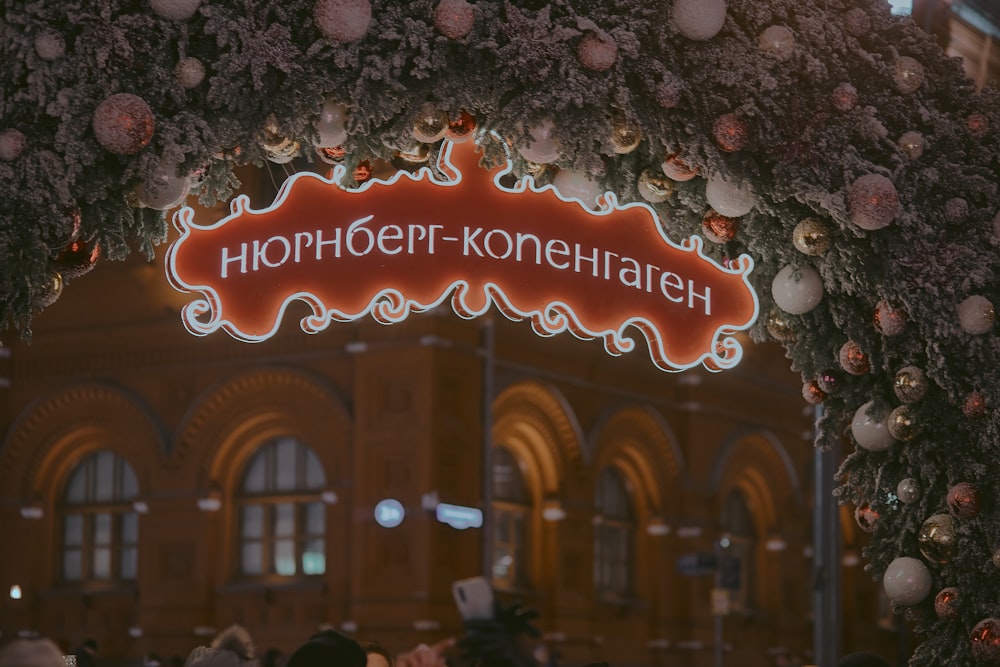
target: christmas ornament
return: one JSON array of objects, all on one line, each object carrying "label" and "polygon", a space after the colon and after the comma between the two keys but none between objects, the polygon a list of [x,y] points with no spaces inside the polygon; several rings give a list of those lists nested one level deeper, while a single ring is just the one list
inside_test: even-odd
[{"label": "christmas ornament", "polygon": [[784,311],[791,314],[798,315],[808,312],[817,306],[823,298],[824,290],[822,280],[817,272],[812,267],[787,265],[779,271],[772,282],[772,296],[776,305]]},{"label": "christmas ornament", "polygon": [[317,134],[314,145],[324,147],[332,147],[341,146],[347,138],[347,131],[345,125],[347,117],[347,107],[331,100],[327,100],[323,105],[319,114],[313,123]]},{"label": "christmas ornament", "polygon": [[826,394],[819,386],[815,380],[811,380],[804,383],[802,389],[803,398],[809,403],[815,405],[821,404],[826,398]]},{"label": "christmas ornament", "polygon": [[851,432],[858,446],[869,451],[882,451],[892,446],[896,441],[888,430],[887,417],[883,414],[869,415],[874,403],[870,401],[860,407],[855,413],[851,426]]},{"label": "christmas ornament", "polygon": [[783,25],[772,25],[762,31],[758,37],[758,45],[762,52],[772,56],[779,60],[785,60],[793,54],[795,47],[795,40],[794,35],[790,29]]},{"label": "christmas ornament", "polygon": [[57,301],[63,292],[64,286],[64,281],[62,275],[55,271],[44,284],[36,287],[32,296],[33,306],[37,309],[43,309],[49,307]]},{"label": "christmas ornament", "polygon": [[635,125],[619,117],[615,117],[612,121],[611,141],[614,153],[619,154],[628,154],[638,147],[642,138],[641,130]]},{"label": "christmas ornament", "polygon": [[656,86],[654,91],[654,96],[658,104],[665,109],[671,109],[675,107],[679,104],[684,88],[683,80],[673,73],[668,71],[663,74],[663,78]]},{"label": "christmas ornament", "polygon": [[910,441],[914,439],[919,431],[918,425],[914,411],[909,405],[903,405],[897,407],[890,412],[887,423],[890,434],[896,439],[902,441]]},{"label": "christmas ornament", "polygon": [[646,201],[650,203],[661,203],[669,199],[673,192],[673,186],[671,181],[664,176],[660,175],[652,175],[648,169],[643,171],[638,180],[637,185],[637,190],[640,196]]},{"label": "christmas ornament", "polygon": [[867,355],[862,350],[860,346],[857,342],[850,340],[843,344],[839,351],[838,357],[841,368],[852,375],[862,375],[867,374],[870,370],[870,363]]},{"label": "christmas ornament", "polygon": [[910,159],[917,159],[922,155],[926,145],[926,141],[921,133],[914,131],[908,131],[901,135],[897,143],[902,153]]},{"label": "christmas ornament", "polygon": [[192,57],[186,57],[179,61],[174,70],[174,78],[180,86],[186,89],[192,89],[197,87],[203,80],[206,73],[205,67],[199,59]]},{"label": "christmas ornament", "polygon": [[345,155],[345,149],[341,146],[335,146],[333,147],[316,147],[316,153],[323,162],[334,165],[343,162]]},{"label": "christmas ornament", "polygon": [[60,252],[53,264],[64,279],[74,279],[86,274],[93,269],[100,257],[100,248],[98,244],[77,239],[71,242]]},{"label": "christmas ornament", "polygon": [[953,620],[959,617],[959,589],[956,587],[947,587],[940,590],[934,598],[934,606],[935,612],[940,619],[945,620]]},{"label": "christmas ornament", "polygon": [[198,9],[202,0],[149,0],[149,4],[154,13],[163,18],[176,21],[183,21],[191,18]]},{"label": "christmas ornament", "polygon": [[795,340],[795,330],[792,324],[783,312],[777,309],[773,309],[769,314],[765,322],[765,326],[769,334],[776,340],[782,342],[790,342]]},{"label": "christmas ornament", "polygon": [[894,603],[907,606],[916,605],[925,599],[931,590],[931,575],[925,564],[919,559],[904,556],[896,558],[888,566],[883,577],[883,586],[887,595]]},{"label": "christmas ornament", "polygon": [[7,161],[12,161],[20,157],[26,147],[27,143],[26,139],[23,133],[16,129],[12,128],[6,128],[0,132],[0,160]]},{"label": "christmas ornament", "polygon": [[856,88],[852,85],[848,83],[840,83],[833,91],[831,95],[832,104],[835,109],[842,112],[846,112],[852,110],[857,105],[858,99],[858,94]]},{"label": "christmas ornament", "polygon": [[957,307],[960,325],[965,332],[974,335],[980,335],[990,331],[993,327],[995,316],[994,306],[987,298],[980,295],[972,295],[963,300]]},{"label": "christmas ornament", "polygon": [[976,113],[969,115],[966,120],[966,126],[973,137],[980,138],[985,137],[989,130],[989,122],[987,117],[982,114]]},{"label": "christmas ornament", "polygon": [[59,33],[50,29],[44,29],[34,38],[34,48],[36,53],[42,60],[49,61],[54,61],[63,57],[65,53],[65,41],[63,36]]},{"label": "christmas ornament", "polygon": [[188,177],[178,175],[178,166],[162,158],[156,168],[136,189],[137,198],[142,205],[152,209],[165,210],[176,207],[183,202],[189,191],[190,183]]},{"label": "christmas ornament", "polygon": [[669,155],[661,165],[661,168],[666,176],[674,181],[681,182],[689,181],[698,175],[698,170],[690,167],[676,155]]},{"label": "christmas ornament", "polygon": [[418,141],[426,143],[435,143],[444,137],[450,124],[447,114],[430,104],[425,104],[414,122],[412,133],[414,138]]},{"label": "christmas ornament", "polygon": [[899,212],[900,204],[895,187],[890,179],[879,174],[867,174],[854,181],[850,187],[847,196],[850,219],[856,226],[866,230],[875,230],[883,228],[891,223]]},{"label": "christmas ornament", "polygon": [[942,513],[933,515],[924,521],[918,533],[918,544],[920,552],[927,560],[939,564],[945,564],[951,561],[956,545],[956,533],[954,520],[951,515]]},{"label": "christmas ornament", "polygon": [[686,38],[697,41],[710,39],[720,32],[725,22],[726,16],[726,5],[724,0],[675,0],[673,5],[672,20],[675,27]]},{"label": "christmas ornament", "polygon": [[871,23],[868,14],[864,9],[858,8],[853,8],[844,14],[844,27],[848,34],[857,37],[868,33],[871,28]]},{"label": "christmas ornament", "polygon": [[738,186],[719,178],[711,178],[706,182],[705,195],[709,206],[721,214],[730,217],[738,217],[750,212],[756,204],[756,197],[747,185]]},{"label": "christmas ornament", "polygon": [[894,377],[894,391],[898,399],[904,403],[914,403],[923,398],[927,391],[929,385],[926,376],[922,370],[914,366],[906,366],[899,370]]},{"label": "christmas ornament", "polygon": [[552,183],[561,196],[568,199],[579,199],[587,208],[593,208],[597,202],[597,197],[603,192],[600,184],[586,173],[581,171],[561,169],[554,176]]},{"label": "christmas ornament", "polygon": [[924,79],[924,71],[922,65],[912,57],[903,56],[896,59],[894,65],[893,78],[896,88],[900,93],[909,94],[914,92],[919,89]]},{"label": "christmas ornament", "polygon": [[372,177],[373,170],[370,162],[366,160],[359,163],[355,168],[352,174],[353,180],[358,183],[364,183]]},{"label": "christmas ornament", "polygon": [[875,328],[885,336],[895,336],[901,334],[905,329],[907,318],[904,310],[893,305],[889,302],[885,300],[880,300],[876,305],[873,319]]},{"label": "christmas ornament", "polygon": [[973,518],[979,513],[981,505],[978,490],[971,482],[961,482],[953,486],[948,490],[947,499],[947,504],[949,512],[956,518],[963,520],[968,520]]},{"label": "christmas ornament", "polygon": [[143,149],[150,141],[154,132],[155,122],[151,108],[141,97],[128,93],[117,93],[103,100],[94,111],[92,125],[96,140],[107,151],[122,155],[131,155]]},{"label": "christmas ornament", "polygon": [[265,137],[262,143],[262,147],[265,151],[265,155],[268,160],[277,164],[286,164],[292,160],[300,154],[300,143],[282,135],[278,131],[277,127],[270,127],[265,133]]},{"label": "christmas ornament", "polygon": [[315,25],[325,37],[335,42],[343,44],[355,42],[361,39],[367,34],[372,18],[372,10],[369,0],[318,0],[315,5],[313,15]]},{"label": "christmas ornament", "polygon": [[396,156],[402,161],[411,164],[419,164],[427,162],[430,157],[430,145],[418,142],[413,146],[405,150],[397,151]]},{"label": "christmas ornament", "polygon": [[822,390],[828,394],[832,394],[836,391],[840,381],[838,374],[832,370],[824,370],[817,378],[817,384]]},{"label": "christmas ornament", "polygon": [[559,159],[561,154],[558,142],[551,135],[554,126],[551,121],[546,120],[539,125],[532,128],[529,132],[531,140],[528,145],[518,147],[518,151],[525,160],[541,164],[552,163]]},{"label": "christmas ornament", "polygon": [[912,478],[903,478],[897,485],[896,490],[896,494],[899,500],[904,503],[911,503],[915,501],[919,498],[919,486],[916,480]]},{"label": "christmas ornament", "polygon": [[539,181],[545,174],[548,169],[547,165],[533,162],[531,161],[525,161],[525,172],[531,176],[535,181]]},{"label": "christmas ornament", "polygon": [[446,37],[456,40],[464,38],[472,31],[474,24],[474,6],[465,0],[441,0],[435,9],[433,15],[434,24],[438,31]]},{"label": "christmas ornament", "polygon": [[864,532],[873,533],[876,529],[879,518],[878,512],[871,508],[869,504],[865,502],[856,507],[854,516],[857,524]]},{"label": "christmas ornament", "polygon": [[725,216],[719,214],[713,210],[709,210],[703,218],[702,225],[702,233],[705,238],[715,243],[726,243],[732,241],[735,237],[739,229],[739,219]]},{"label": "christmas ornament", "polygon": [[718,146],[727,152],[735,152],[744,148],[747,144],[749,137],[749,130],[745,122],[735,114],[729,113],[718,117],[713,124],[713,136]]},{"label": "christmas ornament", "polygon": [[986,396],[977,390],[966,395],[963,404],[963,414],[967,417],[971,419],[979,418],[985,416],[987,412]]},{"label": "christmas ornament", "polygon": [[979,664],[992,667],[1000,666],[1000,619],[991,617],[979,621],[974,627],[970,636],[972,658]]},{"label": "christmas ornament", "polygon": [[472,138],[476,127],[476,122],[474,117],[469,113],[462,111],[457,119],[449,122],[445,135],[447,139],[455,143],[462,143]]},{"label": "christmas ornament", "polygon": [[808,256],[820,256],[828,250],[832,242],[832,237],[826,224],[816,218],[805,218],[798,223],[793,231],[793,244],[796,249]]},{"label": "christmas ornament", "polygon": [[618,47],[614,40],[609,37],[603,37],[591,32],[583,36],[577,47],[577,58],[583,67],[590,70],[600,72],[605,71],[612,67],[617,59]]}]

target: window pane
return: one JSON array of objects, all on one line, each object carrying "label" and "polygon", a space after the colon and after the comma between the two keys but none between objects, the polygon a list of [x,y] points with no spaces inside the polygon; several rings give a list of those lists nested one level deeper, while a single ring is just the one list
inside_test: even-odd
[{"label": "window pane", "polygon": [[138,540],[138,523],[137,514],[130,512],[121,515],[121,540],[123,544],[130,545],[136,544]]},{"label": "window pane", "polygon": [[242,510],[242,536],[245,538],[259,538],[263,536],[263,506],[259,505],[245,506]]},{"label": "window pane", "polygon": [[95,545],[110,545],[112,540],[111,521],[111,515],[107,513],[101,513],[95,515],[93,519],[93,540]]},{"label": "window pane", "polygon": [[82,552],[78,549],[67,549],[63,555],[63,576],[65,580],[72,581],[79,581],[82,577]]},{"label": "window pane", "polygon": [[83,542],[83,527],[84,521],[82,515],[67,515],[64,520],[64,529],[63,540],[64,546],[80,546]]},{"label": "window pane", "polygon": [[517,461],[510,451],[502,447],[493,450],[493,473],[492,471],[494,497],[499,500],[521,503],[528,503],[528,498],[522,473]]},{"label": "window pane", "polygon": [[309,490],[314,490],[322,488],[326,483],[324,470],[322,465],[318,458],[312,450],[304,446],[306,461],[306,473],[305,488]]},{"label": "window pane", "polygon": [[122,579],[132,580],[136,578],[137,558],[137,549],[133,547],[127,547],[122,550],[121,555],[120,574]]},{"label": "window pane", "polygon": [[322,536],[325,532],[325,505],[322,503],[310,503],[305,506],[306,516],[306,534],[310,536]]},{"label": "window pane", "polygon": [[77,466],[68,480],[66,491],[66,501],[69,503],[82,503],[86,502],[86,475],[87,469],[86,462]]},{"label": "window pane", "polygon": [[499,546],[494,549],[492,572],[494,578],[502,581],[506,581],[510,578],[514,560],[513,556],[510,551],[506,546]]},{"label": "window pane", "polygon": [[120,491],[116,499],[126,501],[133,499],[138,494],[138,483],[134,472],[131,466],[122,459],[122,482]]},{"label": "window pane", "polygon": [[263,493],[266,489],[266,452],[263,450],[254,456],[244,477],[243,491],[248,494],[254,494]]},{"label": "window pane", "polygon": [[241,570],[244,575],[258,575],[263,574],[263,545],[258,542],[244,542],[241,551]]},{"label": "window pane", "polygon": [[277,574],[284,576],[290,576],[296,574],[296,565],[295,544],[293,540],[278,540],[274,544],[274,567]]},{"label": "window pane", "polygon": [[102,547],[93,549],[92,577],[96,579],[109,579],[111,576],[111,548]]},{"label": "window pane", "polygon": [[280,537],[287,537],[295,535],[295,505],[291,503],[282,503],[274,505],[274,514],[273,535]]},{"label": "window pane", "polygon": [[285,438],[278,441],[275,446],[276,450],[275,458],[276,468],[275,482],[274,486],[275,490],[283,491],[294,490],[297,485],[297,467],[298,459],[297,455],[298,447],[297,441],[289,438]]},{"label": "window pane", "polygon": [[96,472],[94,500],[97,502],[106,502],[110,501],[114,498],[115,486],[115,478],[114,474],[115,460],[115,456],[112,452],[102,451],[97,454],[96,459]]},{"label": "window pane", "polygon": [[305,575],[316,575],[325,573],[325,564],[324,545],[323,541],[314,539],[307,542],[302,558],[302,570]]}]

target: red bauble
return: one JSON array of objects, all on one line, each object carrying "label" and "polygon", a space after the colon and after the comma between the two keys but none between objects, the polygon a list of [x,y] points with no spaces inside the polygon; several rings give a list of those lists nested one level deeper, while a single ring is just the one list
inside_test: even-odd
[{"label": "red bauble", "polygon": [[373,172],[371,163],[367,161],[361,161],[355,168],[353,174],[354,180],[359,183],[363,183],[371,178]]},{"label": "red bauble", "polygon": [[92,126],[96,140],[104,149],[116,154],[129,155],[136,153],[145,147],[150,141],[154,133],[155,119],[151,108],[141,97],[128,93],[117,93],[103,100],[95,109],[92,120]]},{"label": "red bauble", "polygon": [[712,209],[703,217],[702,227],[703,235],[709,240],[715,243],[726,243],[734,239],[739,229],[739,219],[721,215]]},{"label": "red bauble", "polygon": [[815,380],[811,380],[804,383],[802,389],[803,398],[809,403],[815,405],[821,404],[826,398],[826,393],[823,391]]},{"label": "red bauble", "polygon": [[613,39],[602,37],[594,33],[587,33],[579,42],[577,50],[577,57],[581,64],[587,69],[600,72],[605,71],[614,65],[618,54],[618,47]]},{"label": "red bauble", "polygon": [[859,527],[865,532],[872,533],[875,531],[879,518],[879,513],[871,508],[869,504],[866,502],[858,506],[855,510],[855,519]]},{"label": "red bauble", "polygon": [[934,608],[938,617],[943,620],[953,620],[957,618],[959,614],[959,589],[956,587],[946,587],[939,591],[935,597],[934,602]]},{"label": "red bauble", "polygon": [[868,357],[861,349],[859,344],[854,341],[848,340],[841,348],[839,352],[839,361],[842,368],[847,372],[853,375],[862,375],[867,374],[870,370],[870,363]]},{"label": "red bauble", "polygon": [[980,512],[980,500],[978,492],[976,488],[972,483],[966,482],[961,482],[951,487],[948,492],[947,497],[947,503],[949,511],[954,517],[963,520],[973,519]]},{"label": "red bauble", "polygon": [[734,114],[730,113],[718,117],[713,126],[713,135],[717,144],[726,152],[737,152],[745,147],[749,138],[749,130],[745,122]]},{"label": "red bauble", "polygon": [[968,394],[965,399],[963,406],[963,414],[970,419],[983,417],[987,412],[986,396],[977,390]]},{"label": "red bauble", "polygon": [[834,90],[831,96],[832,100],[832,104],[836,110],[843,112],[849,111],[855,107],[858,101],[858,94],[856,88],[852,85],[848,83],[840,83]]},{"label": "red bauble", "polygon": [[977,623],[970,636],[972,656],[977,663],[990,667],[1000,666],[1000,618],[986,618]]},{"label": "red bauble", "polygon": [[835,392],[838,386],[840,379],[836,372],[830,370],[826,370],[820,374],[816,381],[819,388],[827,394]]},{"label": "red bauble", "polygon": [[55,260],[55,267],[65,279],[71,279],[79,277],[87,273],[94,268],[100,256],[100,246],[96,243],[90,243],[79,239],[69,243],[60,253]]},{"label": "red bauble", "polygon": [[320,159],[324,162],[330,164],[338,164],[342,162],[345,157],[346,153],[345,149],[341,146],[337,146],[333,147],[316,147],[316,151]]},{"label": "red bauble", "polygon": [[662,163],[661,167],[665,175],[673,181],[682,182],[689,181],[698,175],[698,170],[690,167],[676,155],[674,154],[666,157],[665,161]]},{"label": "red bauble", "polygon": [[971,135],[976,138],[982,138],[989,132],[989,121],[985,115],[977,113],[973,113],[968,116],[966,120],[966,125]]},{"label": "red bauble", "polygon": [[447,139],[455,143],[462,143],[472,138],[476,125],[476,120],[472,115],[462,110],[457,120],[450,121],[445,135]]},{"label": "red bauble", "polygon": [[906,311],[896,306],[885,300],[881,300],[876,305],[873,318],[875,327],[879,332],[886,336],[895,336],[900,334],[904,331],[907,321]]},{"label": "red bauble", "polygon": [[474,6],[465,0],[441,0],[434,11],[433,18],[435,26],[442,34],[451,39],[460,39],[466,36],[471,32],[474,25]]}]

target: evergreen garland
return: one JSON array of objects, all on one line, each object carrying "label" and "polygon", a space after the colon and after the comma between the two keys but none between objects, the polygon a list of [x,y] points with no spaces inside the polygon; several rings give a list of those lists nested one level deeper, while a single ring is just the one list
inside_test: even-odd
[{"label": "evergreen garland", "polygon": [[[842,466],[840,498],[859,507],[859,521],[874,532],[867,567],[880,578],[900,555],[922,560],[933,583],[928,595],[905,605],[925,639],[910,662],[917,667],[1000,664],[1000,650],[977,623],[1000,615],[1000,477],[997,473],[1000,378],[992,304],[996,302],[1000,203],[1000,94],[976,90],[960,64],[881,0],[658,0],[476,0],[147,0],[5,0],[0,25],[0,184],[0,322],[29,336],[31,315],[57,297],[60,289],[100,257],[117,260],[136,250],[149,254],[167,237],[164,212],[140,206],[135,189],[155,180],[165,164],[198,177],[195,189],[206,204],[228,197],[237,185],[234,166],[265,163],[277,137],[299,142],[307,154],[318,136],[313,122],[326,101],[347,107],[345,158],[349,175],[361,163],[391,162],[414,145],[413,128],[428,104],[455,120],[463,111],[475,118],[480,136],[495,133],[517,147],[531,145],[531,130],[550,120],[562,157],[542,170],[515,154],[514,170],[548,180],[556,169],[583,170],[626,202],[639,200],[642,175],[664,180],[663,161],[673,155],[699,172],[694,179],[672,182],[672,196],[654,206],[672,239],[701,234],[708,181],[751,189],[756,200],[731,241],[710,245],[719,262],[747,251],[757,262],[752,278],[764,314],[752,334],[781,339],[810,399],[825,405],[817,443],[821,448],[864,431],[858,409],[871,401],[873,420],[892,411],[894,433],[909,440],[856,448]],[[99,106],[118,93],[136,96],[150,108],[153,130],[143,143],[142,113],[129,117],[136,144],[120,144],[114,153],[97,139]],[[772,302],[772,280],[788,265],[794,282],[814,269],[822,279],[823,299],[806,313],[785,313]],[[950,512],[955,518],[955,544],[924,544],[942,563],[921,552],[919,538],[925,519]],[[634,152],[615,153],[614,131],[622,126],[638,128],[643,140]],[[895,377],[906,366],[923,371],[929,390],[916,401],[911,386]],[[795,246],[796,226],[807,217],[818,221],[819,238],[797,236],[810,255]],[[895,192],[900,204],[886,227],[878,217]],[[484,161],[496,163],[504,153],[486,140]],[[859,213],[874,206],[874,221]],[[936,595],[954,586],[958,596]]]}]

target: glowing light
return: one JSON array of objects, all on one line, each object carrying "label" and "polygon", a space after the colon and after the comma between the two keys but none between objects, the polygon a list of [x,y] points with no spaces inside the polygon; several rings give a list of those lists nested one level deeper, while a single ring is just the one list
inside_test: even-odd
[{"label": "glowing light", "polygon": [[405,507],[397,500],[389,498],[380,501],[374,508],[374,516],[377,523],[381,526],[388,528],[393,528],[399,526],[403,521],[405,517]]},{"label": "glowing light", "polygon": [[11,599],[18,600],[22,599],[22,594],[23,596],[22,590],[20,586],[15,584],[11,586],[9,595]]}]

